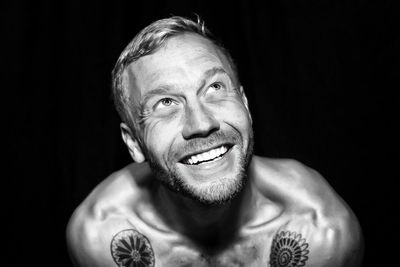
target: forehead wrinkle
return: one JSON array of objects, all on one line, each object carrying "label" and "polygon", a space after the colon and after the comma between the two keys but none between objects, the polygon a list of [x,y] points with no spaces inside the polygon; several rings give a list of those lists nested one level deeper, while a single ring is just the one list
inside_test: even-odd
[{"label": "forehead wrinkle", "polygon": [[[139,106],[143,106],[153,95],[168,94],[177,88],[184,89],[185,85],[179,82],[181,77],[175,85],[173,80],[162,85],[163,77],[169,77],[169,73],[170,69],[165,70],[159,63],[155,70],[150,69],[145,66],[149,63],[142,61],[146,58],[156,64],[159,52],[168,67],[170,61],[177,56],[179,60],[181,67],[186,65],[188,69],[184,68],[179,70],[188,79],[182,78],[189,83],[188,86],[196,86],[197,95],[211,77],[219,73],[227,75],[231,83],[235,83],[234,73],[232,71],[231,66],[224,53],[213,44],[200,37],[201,43],[196,41],[194,50],[191,50],[186,47],[187,36],[184,35],[173,38],[166,43],[157,53],[143,57],[133,64],[135,70],[131,69],[132,72],[140,71],[143,76],[148,76],[146,79],[140,82],[142,89],[149,88],[150,90],[146,92],[141,91],[138,101]],[[197,65],[200,64],[213,64],[214,66],[199,75],[199,79],[196,85],[196,80],[191,79],[192,74],[187,73],[187,70],[191,70],[190,65]],[[201,44],[207,41],[210,45],[205,47]],[[179,54],[176,56],[176,50],[179,50]],[[189,44],[193,43],[193,40],[189,40]],[[174,75],[178,69],[170,74]],[[156,85],[153,90],[151,84]],[[182,57],[182,53],[187,55]],[[157,81],[161,83],[158,86]]]}]

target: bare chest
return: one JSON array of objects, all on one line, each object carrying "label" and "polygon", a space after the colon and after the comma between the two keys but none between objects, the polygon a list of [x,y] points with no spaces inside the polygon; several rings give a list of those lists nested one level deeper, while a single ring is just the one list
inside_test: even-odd
[{"label": "bare chest", "polygon": [[172,239],[168,239],[156,241],[152,241],[152,248],[154,252],[154,266],[233,266],[268,266],[270,255],[272,241],[273,231],[266,231],[243,238],[239,238],[223,248],[217,250],[213,250],[208,248],[201,248],[186,240],[176,237]]},{"label": "bare chest", "polygon": [[270,250],[268,244],[259,244],[255,242],[243,242],[234,244],[222,251],[215,254],[211,254],[191,247],[177,247],[171,248],[170,254],[158,255],[159,263],[161,264],[154,266],[233,266],[267,266],[269,252]]},{"label": "bare chest", "polygon": [[121,267],[130,266],[212,266],[229,267],[238,266],[304,266],[308,258],[309,249],[306,241],[301,235],[294,232],[286,231],[279,231],[277,234],[277,229],[270,229],[262,231],[258,231],[231,242],[226,246],[217,250],[213,250],[205,247],[201,248],[192,242],[178,235],[173,234],[147,233],[143,234],[136,230],[129,229],[121,232],[114,237],[111,246],[112,254],[115,262]]}]

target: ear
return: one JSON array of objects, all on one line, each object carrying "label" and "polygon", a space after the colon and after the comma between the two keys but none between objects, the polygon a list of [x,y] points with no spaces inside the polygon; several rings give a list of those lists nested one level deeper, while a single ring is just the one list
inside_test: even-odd
[{"label": "ear", "polygon": [[248,101],[246,96],[244,92],[243,86],[240,86],[240,89],[239,89],[242,100],[248,112],[250,119],[250,120],[252,124],[252,119],[248,104]]},{"label": "ear", "polygon": [[124,142],[128,148],[130,154],[134,162],[141,163],[145,161],[145,157],[143,152],[140,146],[138,141],[135,137],[130,128],[125,123],[121,123],[120,126],[122,138]]}]

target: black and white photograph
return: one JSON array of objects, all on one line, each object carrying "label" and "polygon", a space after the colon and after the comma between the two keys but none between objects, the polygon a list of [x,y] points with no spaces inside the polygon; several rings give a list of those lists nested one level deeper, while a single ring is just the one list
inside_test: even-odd
[{"label": "black and white photograph", "polygon": [[3,85],[4,92],[5,169],[3,179],[4,226],[2,266],[113,267],[243,266],[294,267],[373,267],[397,265],[399,230],[398,146],[400,59],[399,7],[395,1],[282,0],[274,1],[223,0],[219,1],[82,1],[6,1],[2,3]]}]

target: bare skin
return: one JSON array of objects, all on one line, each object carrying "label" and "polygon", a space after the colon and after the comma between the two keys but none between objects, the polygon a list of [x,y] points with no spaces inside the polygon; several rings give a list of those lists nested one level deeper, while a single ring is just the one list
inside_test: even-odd
[{"label": "bare skin", "polygon": [[[67,237],[71,255],[77,266],[270,266],[358,266],[362,252],[360,228],[353,213],[318,173],[292,160],[272,160],[251,155],[252,133],[252,122],[243,88],[238,84],[228,60],[215,45],[208,40],[195,34],[182,34],[168,40],[165,45],[155,52],[145,56],[130,64],[123,76],[131,101],[131,114],[136,134],[125,124],[121,124],[122,136],[135,163],[112,175],[97,187],[75,212],[68,226]],[[251,159],[249,166],[246,170],[247,159]]]},{"label": "bare skin", "polygon": [[[201,221],[192,221],[187,225],[188,213],[183,206],[181,211],[176,205],[164,200],[161,205],[154,197],[154,180],[147,164],[132,164],[112,175],[96,188],[75,212],[68,227],[68,238],[70,250],[77,266],[117,266],[110,252],[110,245],[115,235],[124,230],[133,229],[147,238],[154,254],[154,266],[290,266],[288,265],[271,265],[271,247],[275,236],[282,232],[301,234],[301,238],[309,245],[303,250],[305,266],[358,266],[362,255],[360,229],[356,218],[347,206],[318,173],[293,160],[273,160],[254,156],[249,169],[249,180],[243,194],[235,201],[241,204],[235,213],[222,214],[210,221],[209,216],[202,214],[208,225]],[[197,235],[198,225],[202,225],[201,235]],[[303,266],[300,261],[296,266]]]}]

